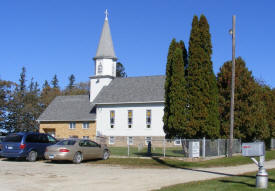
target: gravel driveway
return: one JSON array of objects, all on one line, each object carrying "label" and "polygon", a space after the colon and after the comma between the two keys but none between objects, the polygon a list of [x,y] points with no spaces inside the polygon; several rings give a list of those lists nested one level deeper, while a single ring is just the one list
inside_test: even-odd
[{"label": "gravel driveway", "polygon": [[[257,170],[256,164],[237,166],[239,167],[228,167],[210,168],[191,170],[193,169],[179,169],[171,168],[167,169],[131,168],[127,168],[118,166],[100,165],[96,165],[85,163],[78,165],[70,164],[55,164],[42,161],[33,163],[22,161],[12,161],[0,160],[0,191],[28,191],[32,190],[37,191],[87,191],[107,190],[116,191],[140,191],[156,189],[169,185],[199,180],[205,180],[230,175],[243,173]],[[275,168],[275,160],[266,163],[266,168]]]}]

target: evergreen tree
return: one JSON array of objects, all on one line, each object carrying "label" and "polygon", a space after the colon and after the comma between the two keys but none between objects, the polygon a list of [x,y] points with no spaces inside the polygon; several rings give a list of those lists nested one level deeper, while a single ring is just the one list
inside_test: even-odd
[{"label": "evergreen tree", "polygon": [[19,86],[19,90],[23,95],[25,93],[26,89],[26,70],[24,66],[22,69],[22,73],[21,71],[20,76],[19,83],[20,81]]},{"label": "evergreen tree", "polygon": [[187,75],[186,71],[187,73],[188,61],[188,56],[186,48],[184,43],[181,39],[180,42],[178,44],[179,48],[181,48],[183,57],[184,66],[185,72],[185,77]]},{"label": "evergreen tree", "polygon": [[168,94],[170,102],[170,114],[168,120],[168,129],[166,129],[166,132],[172,136],[170,137],[176,138],[174,137],[183,138],[188,138],[193,135],[192,134],[192,130],[190,133],[190,130],[186,124],[187,110],[187,99],[186,84],[184,76],[185,73],[184,68],[184,63],[183,59],[182,50],[178,46],[172,56],[171,63],[171,69],[172,73],[171,78],[170,92]]},{"label": "evergreen tree", "polygon": [[[256,83],[251,71],[248,70],[244,61],[240,57],[236,59],[235,86],[235,95],[234,99],[235,103],[234,116],[234,138],[242,139],[244,141],[252,141],[256,139],[260,139],[263,140],[269,137],[270,131],[269,133],[268,122],[266,119],[267,110],[261,97],[261,91]],[[220,72],[218,74],[218,85],[220,96],[220,109],[221,131],[221,135],[227,138],[229,137],[230,121],[230,109],[231,75],[232,62],[228,61],[220,68]]]},{"label": "evergreen tree", "polygon": [[69,79],[69,81],[68,90],[72,90],[74,88],[75,76],[72,74],[71,74],[68,79]]},{"label": "evergreen tree", "polygon": [[219,124],[218,101],[218,92],[215,75],[214,75],[211,58],[212,50],[211,40],[211,36],[209,30],[209,26],[205,17],[202,15],[199,21],[197,16],[194,16],[192,26],[189,43],[189,49],[187,73],[187,85],[189,109],[188,122],[188,126],[194,131],[195,137],[199,138],[203,137],[212,138],[217,138],[219,135]]},{"label": "evergreen tree", "polygon": [[6,126],[6,130],[8,130],[10,132],[15,132],[24,131],[25,127],[24,121],[25,119],[24,107],[25,105],[24,99],[26,95],[26,73],[25,75],[26,71],[24,67],[23,66],[21,74],[20,75],[19,81],[19,85],[17,85],[11,95],[11,100],[9,101],[8,108],[8,112]]},{"label": "evergreen tree", "polygon": [[189,136],[190,131],[186,125],[186,118],[187,98],[185,78],[185,68],[187,60],[187,55],[184,43],[181,40],[178,44],[174,38],[170,44],[167,59],[166,71],[165,90],[165,103],[163,120],[164,124],[164,129],[167,138],[173,138],[177,137],[180,138],[184,137]]},{"label": "evergreen tree", "polygon": [[50,86],[47,80],[46,79],[42,87],[43,89],[46,88],[50,88]]},{"label": "evergreen tree", "polygon": [[125,71],[125,69],[122,63],[120,62],[119,61],[116,65],[116,77],[127,77],[127,75]]},{"label": "evergreen tree", "polygon": [[59,89],[58,82],[57,75],[55,74],[51,82],[53,88],[58,89]]},{"label": "evergreen tree", "polygon": [[171,116],[170,107],[170,96],[169,98],[171,84],[172,66],[174,53],[177,46],[177,43],[175,39],[174,38],[170,44],[167,59],[166,70],[165,89],[165,96],[164,113],[163,120],[164,124],[164,128],[163,126],[167,138],[171,138],[174,133],[175,132],[171,132],[171,129],[168,124],[169,118],[170,114]]},{"label": "evergreen tree", "polygon": [[13,82],[2,80],[0,78],[0,130],[3,129],[7,129],[6,125],[8,112],[8,106],[10,102],[11,98],[11,95],[14,84]]},{"label": "evergreen tree", "polygon": [[207,115],[204,128],[203,128],[201,132],[203,137],[205,135],[211,138],[217,138],[219,135],[220,122],[219,121],[219,96],[216,77],[213,70],[213,66],[211,58],[212,52],[212,48],[211,37],[209,29],[209,25],[205,16],[201,14],[199,22],[200,37],[201,43],[200,43],[203,50],[203,56],[201,60],[202,66],[203,67],[205,71],[202,75],[204,83],[203,91],[203,95],[204,105],[206,106],[207,110]]}]

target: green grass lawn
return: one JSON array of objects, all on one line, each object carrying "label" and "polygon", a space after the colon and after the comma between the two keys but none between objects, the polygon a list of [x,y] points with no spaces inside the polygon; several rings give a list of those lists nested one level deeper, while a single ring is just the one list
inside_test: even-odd
[{"label": "green grass lawn", "polygon": [[[255,188],[255,184],[256,178],[255,179],[256,172],[252,173],[231,177],[221,178],[220,178],[212,180],[193,182],[184,184],[180,184],[167,187],[160,189],[160,191],[240,191],[244,191],[259,190]],[[269,178],[269,182],[268,189],[264,189],[267,190],[275,190],[275,169],[270,169],[272,170],[268,170]]]},{"label": "green grass lawn", "polygon": [[[226,158],[226,157],[208,160],[192,162],[188,162],[180,160],[175,159],[161,158],[154,157],[151,159],[129,158],[111,158],[107,160],[103,160],[91,161],[87,163],[99,164],[103,164],[118,165],[133,167],[147,167],[168,168],[203,168],[210,167],[229,166],[233,166],[245,164],[251,164],[253,163],[250,158],[245,157],[241,156],[235,156],[231,158]],[[267,151],[266,154],[266,161],[275,159],[275,150],[273,151]]]}]

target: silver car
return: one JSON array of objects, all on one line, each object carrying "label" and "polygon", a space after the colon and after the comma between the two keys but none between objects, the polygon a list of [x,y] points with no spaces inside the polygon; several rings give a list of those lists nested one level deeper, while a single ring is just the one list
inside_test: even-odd
[{"label": "silver car", "polygon": [[94,159],[98,159],[100,158],[104,160],[108,159],[110,155],[110,152],[106,145],[101,145],[95,142],[90,140],[80,139],[66,139],[68,140],[63,140],[54,145],[52,145],[47,147],[44,155],[47,160],[55,161],[60,160],[68,160],[73,162],[77,164],[81,163],[84,160]]}]

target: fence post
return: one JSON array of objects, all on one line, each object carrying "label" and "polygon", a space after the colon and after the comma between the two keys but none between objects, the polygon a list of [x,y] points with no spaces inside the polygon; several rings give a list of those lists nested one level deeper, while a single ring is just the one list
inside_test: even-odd
[{"label": "fence post", "polygon": [[218,153],[217,153],[219,157],[220,155],[220,141],[219,140],[221,139],[217,139],[218,145],[217,144]]},{"label": "fence post", "polygon": [[203,156],[201,157],[205,158],[205,137],[203,137],[203,141],[202,148],[203,146],[202,150],[202,154]]},{"label": "fence post", "polygon": [[275,139],[271,138],[271,144],[270,148],[273,149],[274,149],[274,144],[273,146],[274,142],[274,140]]},{"label": "fence post", "polygon": [[163,157],[167,156],[166,155],[166,139],[164,139],[163,142]]},{"label": "fence post", "polygon": [[129,137],[127,141],[128,145],[127,143],[128,147],[128,158],[130,155],[130,150]]}]

